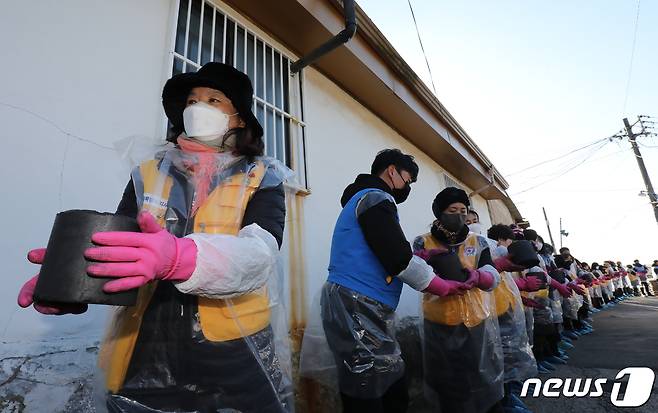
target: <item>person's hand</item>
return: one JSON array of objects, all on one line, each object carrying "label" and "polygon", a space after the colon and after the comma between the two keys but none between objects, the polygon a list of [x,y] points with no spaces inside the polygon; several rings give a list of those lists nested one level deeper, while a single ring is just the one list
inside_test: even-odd
[{"label": "person's hand", "polygon": [[565,298],[568,298],[572,296],[572,292],[570,288],[563,284],[559,283],[555,282],[557,283],[551,284],[555,289],[557,289],[560,295]]},{"label": "person's hand", "polygon": [[431,257],[448,252],[449,251],[445,248],[436,248],[432,249],[423,249],[418,251],[414,253],[414,255],[418,256],[427,262]]},{"label": "person's hand", "polygon": [[527,285],[529,289],[528,291],[536,291],[540,289],[545,288],[545,280],[544,280],[538,276],[530,275],[526,275],[525,280],[526,278],[526,285]]},{"label": "person's hand", "polygon": [[574,282],[570,282],[572,283],[567,284],[568,288],[579,295],[583,296],[584,294],[585,296],[585,288],[581,285],[578,284]]},{"label": "person's hand", "polygon": [[522,300],[522,303],[527,307],[540,309],[544,307],[541,304],[534,300],[527,297],[521,296]]},{"label": "person's hand", "polygon": [[512,262],[509,256],[498,257],[494,262],[494,265],[498,271],[517,272],[522,271],[526,268],[520,265],[519,265]]},{"label": "person's hand", "polygon": [[[39,274],[37,274],[25,283],[20,290],[18,295],[17,302],[20,307],[26,308],[32,305],[36,311],[43,314],[50,315],[77,314],[84,313],[88,306],[85,304],[57,304],[35,303],[33,297]],[[42,264],[45,256],[46,248],[40,248],[29,251],[27,257],[29,261],[35,264]]]},{"label": "person's hand", "polygon": [[90,276],[109,277],[116,277],[117,279],[106,283],[103,288],[105,292],[110,293],[128,290],[142,286],[156,279],[175,281],[184,281],[190,278],[196,266],[197,247],[193,240],[186,238],[178,238],[160,227],[156,220],[150,213],[144,211],[139,214],[137,220],[142,232],[99,232],[92,235],[92,242],[102,246],[90,248],[85,251],[85,258],[99,262],[87,266],[87,271]]},{"label": "person's hand", "polygon": [[423,292],[431,293],[431,294],[444,297],[445,296],[462,295],[472,288],[472,285],[466,284],[465,282],[461,282],[450,280],[445,280],[438,276],[435,276],[432,280],[428,286]]},{"label": "person's hand", "polygon": [[472,287],[477,287],[483,290],[488,290],[492,288],[494,284],[495,280],[494,275],[487,271],[475,269],[465,269],[468,271],[469,275],[467,279],[464,283]]}]

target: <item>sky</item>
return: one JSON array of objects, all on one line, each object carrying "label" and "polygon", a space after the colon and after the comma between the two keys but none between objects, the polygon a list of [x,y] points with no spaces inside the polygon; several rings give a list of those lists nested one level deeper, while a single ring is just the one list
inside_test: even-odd
[{"label": "sky", "polygon": [[[555,243],[559,247],[559,221],[569,235],[562,240],[575,257],[587,262],[611,259],[630,263],[636,258],[649,264],[658,257],[658,226],[647,197],[638,195],[645,187],[629,142],[620,139],[606,140],[566,156],[571,151],[614,135],[622,129],[624,116],[632,123],[641,115],[658,116],[658,1],[643,0],[638,7],[638,0],[527,1],[515,0],[491,1],[487,0],[411,0],[436,90],[436,95],[510,183],[509,193],[523,215],[546,241],[550,243],[542,208],[546,209]],[[407,0],[356,0],[418,75],[432,88],[428,68],[422,53]],[[653,185],[658,190],[658,137],[637,138]],[[523,171],[528,167],[552,159],[558,160]]]}]

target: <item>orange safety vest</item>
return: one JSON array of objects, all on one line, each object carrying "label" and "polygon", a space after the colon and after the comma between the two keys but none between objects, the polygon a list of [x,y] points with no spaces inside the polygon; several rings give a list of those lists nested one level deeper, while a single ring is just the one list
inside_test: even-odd
[{"label": "orange safety vest", "polygon": [[[483,291],[478,288],[474,288],[461,295],[442,297],[427,293],[423,297],[423,308],[424,318],[437,324],[455,326],[463,324],[470,328],[479,325],[486,319],[492,316],[494,311],[490,308],[490,293]],[[477,264],[476,260],[479,254],[465,254],[466,249],[478,252],[480,248],[476,234],[469,234],[465,241],[459,246],[457,253],[463,267],[469,269],[476,269]],[[425,250],[443,248],[430,233],[422,236]]]},{"label": "orange safety vest", "polygon": [[[270,319],[269,300],[265,286],[257,291],[229,299],[215,299],[197,296],[199,318],[202,331],[206,339],[219,342],[232,340],[253,334],[268,326]],[[265,174],[265,167],[262,162],[257,162],[248,173],[237,173],[221,183],[212,191],[194,216],[194,233],[203,233],[237,235],[240,229],[245,210],[249,201],[258,188]],[[116,316],[100,351],[99,366],[106,371],[106,384],[109,391],[115,393],[122,387],[139,332],[143,315],[155,290],[156,281],[139,288],[136,306],[122,308]],[[172,177],[158,170],[158,160],[150,160],[140,165],[139,171],[144,184],[144,196],[145,202],[141,209],[150,211],[164,228],[168,199],[173,183]]]}]

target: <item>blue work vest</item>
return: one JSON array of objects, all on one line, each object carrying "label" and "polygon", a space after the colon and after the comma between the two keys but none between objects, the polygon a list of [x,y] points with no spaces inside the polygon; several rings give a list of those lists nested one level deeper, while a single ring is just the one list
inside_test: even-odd
[{"label": "blue work vest", "polygon": [[[383,266],[368,245],[359,224],[356,210],[359,200],[368,193],[382,190],[374,188],[367,188],[356,193],[345,205],[339,216],[333,233],[330,260],[328,281],[350,289],[387,305],[394,309],[397,307],[402,289],[402,282],[396,277],[389,277],[397,274],[387,274]],[[392,281],[387,283],[387,278]]]}]

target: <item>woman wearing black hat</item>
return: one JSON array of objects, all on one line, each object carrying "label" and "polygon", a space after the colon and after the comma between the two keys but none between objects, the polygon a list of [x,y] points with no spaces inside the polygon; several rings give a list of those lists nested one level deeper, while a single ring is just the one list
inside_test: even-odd
[{"label": "woman wearing black hat", "polygon": [[432,225],[430,233],[417,237],[414,243],[415,253],[425,256],[438,275],[467,282],[475,287],[461,296],[438,297],[425,294],[423,301],[424,329],[424,345],[423,358],[425,381],[428,398],[445,412],[482,413],[501,409],[500,401],[503,397],[503,357],[495,303],[491,291],[500,283],[500,275],[494,267],[486,238],[470,232],[464,221],[470,204],[467,194],[463,190],[450,187],[440,192],[433,201],[432,210],[437,219]]},{"label": "woman wearing black hat", "polygon": [[[135,168],[116,213],[138,218],[142,233],[126,233],[116,240],[111,233],[96,233],[93,240],[112,239],[111,243],[87,251],[86,256],[100,262],[87,268],[88,273],[116,278],[104,286],[107,293],[139,287],[138,305],[121,309],[116,315],[102,347],[99,363],[105,371],[109,412],[211,411],[283,412],[292,410],[291,382],[286,357],[285,339],[277,340],[277,333],[287,336],[285,323],[281,323],[276,264],[284,230],[285,210],[283,182],[289,172],[274,160],[263,157],[263,130],[251,110],[253,90],[249,77],[230,66],[218,63],[208,63],[196,72],[176,75],[164,84],[163,105],[171,126],[168,140],[176,144]],[[150,248],[149,261],[157,271],[145,269],[141,258],[146,247]],[[31,305],[32,298],[22,291],[21,306]],[[161,250],[171,245],[175,246],[168,255]]]}]

